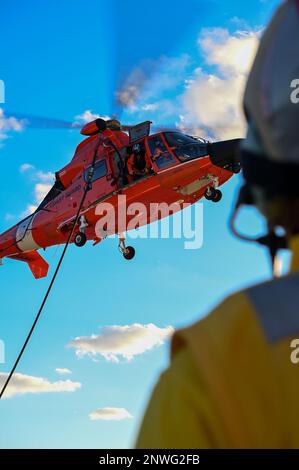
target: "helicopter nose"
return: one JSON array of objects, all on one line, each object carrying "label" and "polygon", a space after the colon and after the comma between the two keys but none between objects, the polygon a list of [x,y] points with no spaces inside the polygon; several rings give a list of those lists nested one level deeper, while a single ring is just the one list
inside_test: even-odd
[{"label": "helicopter nose", "polygon": [[223,141],[216,142],[208,144],[208,149],[209,155],[211,160],[214,165],[228,170],[234,173],[238,173],[241,169],[240,154],[240,144],[244,139],[238,138],[240,139],[234,139]]}]

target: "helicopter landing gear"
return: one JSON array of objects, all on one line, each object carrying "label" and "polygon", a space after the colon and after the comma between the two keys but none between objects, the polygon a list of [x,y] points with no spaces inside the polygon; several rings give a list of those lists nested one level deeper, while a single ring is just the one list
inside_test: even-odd
[{"label": "helicopter landing gear", "polygon": [[125,238],[123,234],[120,234],[119,237],[119,244],[118,246],[119,250],[123,255],[126,260],[130,260],[134,258],[135,254],[135,250],[134,247],[130,246],[127,247],[125,243]]},{"label": "helicopter landing gear", "polygon": [[205,192],[204,195],[206,199],[216,203],[217,202],[219,202],[222,198],[222,192],[218,189],[215,188],[211,186],[212,187],[208,187]]},{"label": "helicopter landing gear", "polygon": [[87,240],[86,233],[85,235],[85,230],[88,225],[88,224],[84,215],[79,218],[80,225],[79,226],[79,232],[75,235],[74,242],[76,246],[81,247],[85,245]]},{"label": "helicopter landing gear", "polygon": [[85,245],[87,240],[85,233],[81,232],[79,232],[75,235],[74,242],[76,246],[81,247]]}]

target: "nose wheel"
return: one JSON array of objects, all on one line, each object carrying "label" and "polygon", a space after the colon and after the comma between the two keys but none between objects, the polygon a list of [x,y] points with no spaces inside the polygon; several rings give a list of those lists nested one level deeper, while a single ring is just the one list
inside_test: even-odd
[{"label": "nose wheel", "polygon": [[88,224],[84,215],[79,218],[79,232],[77,232],[74,238],[74,242],[76,246],[81,247],[85,245],[87,240],[87,238],[85,232],[86,227],[88,227]]},{"label": "nose wheel", "polygon": [[87,240],[85,233],[81,232],[79,232],[75,235],[74,242],[76,246],[81,247],[85,245]]},{"label": "nose wheel", "polygon": [[217,202],[219,202],[222,198],[222,192],[218,189],[215,188],[211,186],[212,187],[208,187],[205,192],[204,195],[206,199],[216,203]]},{"label": "nose wheel", "polygon": [[134,247],[130,246],[126,246],[125,242],[125,238],[123,234],[122,233],[119,237],[119,243],[118,247],[123,256],[126,260],[130,260],[134,258],[135,256],[135,251]]}]

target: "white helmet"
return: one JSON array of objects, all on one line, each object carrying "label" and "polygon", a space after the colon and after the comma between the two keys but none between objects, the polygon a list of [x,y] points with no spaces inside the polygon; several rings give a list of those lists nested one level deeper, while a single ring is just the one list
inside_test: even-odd
[{"label": "white helmet", "polygon": [[248,134],[242,145],[242,163],[245,180],[249,185],[254,184],[262,187],[271,194],[279,194],[299,195],[299,50],[299,0],[287,0],[280,6],[266,30],[261,40],[260,46],[248,79],[244,99],[244,107],[248,122]]}]

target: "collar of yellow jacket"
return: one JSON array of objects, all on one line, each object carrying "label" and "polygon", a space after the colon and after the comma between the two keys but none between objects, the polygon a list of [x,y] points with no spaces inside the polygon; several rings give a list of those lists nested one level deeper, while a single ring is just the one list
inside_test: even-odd
[{"label": "collar of yellow jacket", "polygon": [[291,272],[298,271],[299,269],[299,235],[296,235],[291,239],[289,243],[290,249],[292,253],[292,258],[290,270]]}]

